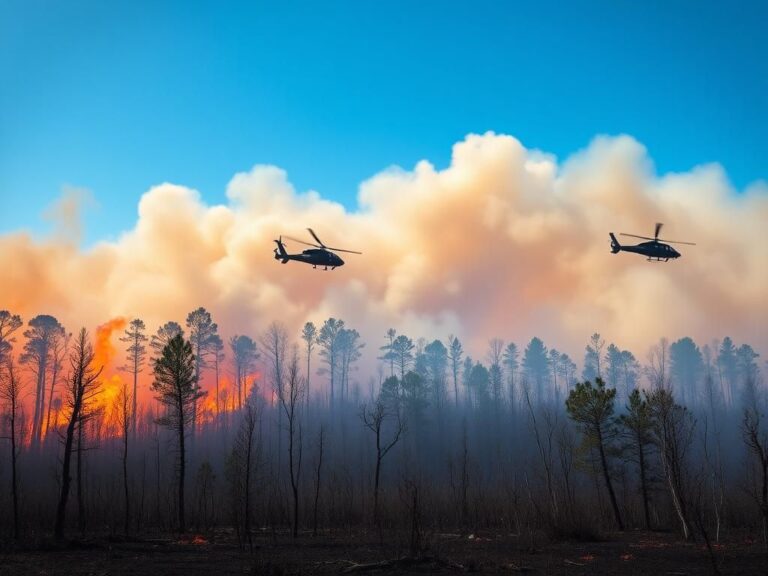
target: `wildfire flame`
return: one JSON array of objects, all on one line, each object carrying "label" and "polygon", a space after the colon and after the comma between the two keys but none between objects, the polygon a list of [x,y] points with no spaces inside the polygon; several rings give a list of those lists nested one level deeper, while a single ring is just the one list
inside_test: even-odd
[{"label": "wildfire flame", "polygon": [[102,376],[102,390],[97,402],[100,407],[108,408],[113,405],[119,393],[123,383],[123,379],[119,372],[119,368],[116,364],[117,350],[112,341],[114,332],[124,329],[128,321],[122,317],[118,317],[96,327],[96,339],[94,348],[95,358],[94,362],[97,367],[103,367]]}]

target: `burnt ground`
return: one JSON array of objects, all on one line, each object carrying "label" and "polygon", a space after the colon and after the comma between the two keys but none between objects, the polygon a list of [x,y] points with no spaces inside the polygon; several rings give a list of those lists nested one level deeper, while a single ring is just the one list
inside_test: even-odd
[{"label": "burnt ground", "polygon": [[[673,534],[638,532],[610,535],[597,542],[549,541],[542,536],[520,536],[490,533],[473,535],[444,534],[427,536],[416,559],[408,555],[408,534],[349,533],[317,536],[303,534],[294,542],[289,535],[259,535],[253,539],[253,552],[239,550],[231,533],[217,532],[213,537],[191,536],[180,539],[173,537],[150,539],[113,539],[86,540],[59,545],[43,541],[33,549],[10,549],[6,546],[0,552],[0,576],[33,575],[37,576],[78,575],[87,576],[130,575],[249,575],[396,574],[523,573],[533,575],[596,575],[605,574],[674,576],[714,574],[711,559],[703,543],[685,543]],[[725,575],[768,574],[768,559],[760,542],[744,536],[715,546],[719,573]]]}]

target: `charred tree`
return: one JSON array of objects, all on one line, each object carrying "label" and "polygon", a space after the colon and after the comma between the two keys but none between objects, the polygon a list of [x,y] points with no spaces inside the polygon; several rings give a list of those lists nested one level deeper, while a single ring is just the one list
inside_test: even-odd
[{"label": "charred tree", "polygon": [[75,434],[82,425],[84,414],[95,397],[100,391],[99,377],[104,367],[95,368],[95,355],[86,330],[82,328],[77,336],[69,359],[70,363],[70,374],[66,392],[66,401],[69,412],[69,417],[64,438],[64,450],[62,460],[61,487],[56,516],[54,531],[56,539],[63,539],[66,517],[66,512],[71,482],[70,471]]}]

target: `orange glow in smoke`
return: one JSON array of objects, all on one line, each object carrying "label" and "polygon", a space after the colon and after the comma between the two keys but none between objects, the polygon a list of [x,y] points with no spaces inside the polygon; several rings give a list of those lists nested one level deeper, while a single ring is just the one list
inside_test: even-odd
[{"label": "orange glow in smoke", "polygon": [[123,381],[122,377],[119,373],[119,366],[117,366],[117,350],[112,341],[114,332],[124,329],[128,321],[122,317],[118,317],[96,327],[96,339],[94,348],[95,356],[94,363],[97,368],[104,366],[101,376],[102,384],[101,392],[96,400],[99,406],[108,409],[113,405],[120,391]]}]

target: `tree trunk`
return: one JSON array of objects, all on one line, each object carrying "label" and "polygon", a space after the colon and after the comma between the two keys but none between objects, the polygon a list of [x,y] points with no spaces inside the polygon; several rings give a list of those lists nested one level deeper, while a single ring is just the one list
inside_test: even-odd
[{"label": "tree trunk", "polygon": [[603,443],[602,433],[599,427],[597,431],[598,437],[598,445],[602,469],[605,483],[608,490],[611,503],[617,524],[620,531],[624,532],[624,525],[620,513],[615,494],[610,477],[608,466]]},{"label": "tree trunk", "polygon": [[251,464],[252,442],[252,429],[250,429],[247,445],[246,456],[244,508],[244,529],[249,545],[250,552],[253,552],[253,547],[250,526],[250,486]]},{"label": "tree trunk", "polygon": [[316,470],[315,493],[314,497],[313,518],[313,536],[317,536],[318,514],[318,505],[320,492],[321,478],[321,473],[323,453],[324,441],[322,428],[321,427],[319,442],[319,449],[318,464]]},{"label": "tree trunk", "polygon": [[[182,415],[179,425],[179,456],[180,460],[179,465],[179,476],[178,509],[179,530],[182,535],[185,531],[184,498],[185,472],[185,449],[184,426],[183,417]],[[183,410],[183,405],[180,409]]]},{"label": "tree trunk", "polygon": [[76,475],[76,486],[78,510],[78,529],[81,535],[84,536],[85,528],[85,506],[83,494],[83,484],[82,480],[83,464],[83,428],[84,422],[81,420],[78,426],[77,460]]},{"label": "tree trunk", "polygon": [[130,524],[130,504],[129,497],[128,474],[128,427],[125,425],[123,432],[123,451],[122,464],[123,474],[124,496],[124,503],[125,507],[124,516],[124,531],[126,535],[128,535]]},{"label": "tree trunk", "polygon": [[651,530],[651,526],[649,506],[649,499],[646,472],[645,455],[642,443],[638,437],[638,446],[639,466],[641,486],[641,491],[643,500],[644,512],[644,517],[646,530]]},{"label": "tree trunk", "polygon": [[11,452],[12,474],[12,490],[13,512],[13,529],[14,539],[19,539],[18,501],[17,478],[17,463],[16,440],[16,401],[15,397],[12,399],[10,424],[11,428]]},{"label": "tree trunk", "polygon": [[79,417],[80,407],[80,398],[77,396],[73,409],[71,418],[66,431],[63,460],[61,490],[58,504],[54,531],[56,539],[62,540],[64,536],[64,529],[66,514],[67,503],[71,481],[70,472],[72,448],[74,437],[75,426]]}]

